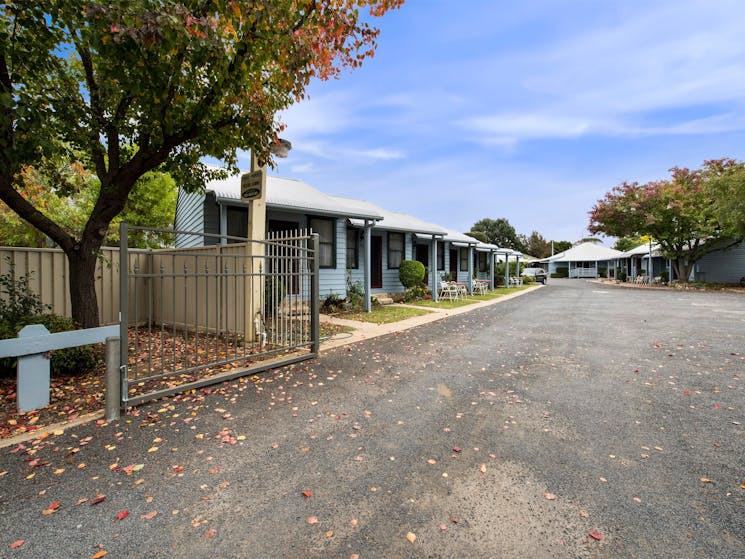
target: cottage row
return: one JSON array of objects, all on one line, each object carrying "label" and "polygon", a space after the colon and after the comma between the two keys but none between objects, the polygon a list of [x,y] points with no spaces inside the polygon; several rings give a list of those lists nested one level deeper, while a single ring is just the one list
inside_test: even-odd
[{"label": "cottage row", "polygon": [[[500,261],[520,261],[520,252],[481,242],[474,238],[403,213],[388,210],[366,201],[326,194],[300,180],[266,176],[266,234],[310,228],[319,235],[319,281],[321,297],[332,293],[345,297],[349,285],[357,283],[369,287],[369,293],[379,295],[404,291],[398,272],[402,260],[419,260],[428,271],[427,282],[436,298],[438,283],[445,274],[473,289],[473,279],[487,280],[493,289],[494,265]],[[198,235],[176,235],[176,247],[193,247],[205,244],[238,241],[229,237],[245,237],[248,229],[249,203],[241,199],[241,176],[237,175],[227,179],[214,181],[207,185],[205,193],[192,194],[179,190],[174,227],[178,231],[193,231]],[[202,233],[218,235],[223,237],[202,237]],[[434,268],[438,271],[434,275],[428,272]]]}]

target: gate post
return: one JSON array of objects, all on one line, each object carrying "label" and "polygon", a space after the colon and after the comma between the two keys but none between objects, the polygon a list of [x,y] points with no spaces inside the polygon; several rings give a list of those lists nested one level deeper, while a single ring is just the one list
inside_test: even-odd
[{"label": "gate post", "polygon": [[310,292],[311,304],[311,333],[312,343],[311,352],[318,355],[320,343],[320,317],[319,270],[319,234],[313,233],[310,239],[310,254],[312,255],[311,266],[311,288]]},{"label": "gate post", "polygon": [[120,418],[121,398],[120,358],[119,355],[121,343],[119,337],[106,337],[106,377],[105,408],[105,417],[108,422]]},{"label": "gate post", "polygon": [[120,399],[119,405],[122,406],[128,395],[128,348],[129,344],[128,329],[128,317],[129,303],[128,290],[129,284],[128,233],[128,225],[125,221],[120,224],[120,260],[119,264],[120,288],[120,311],[119,315],[120,323],[119,346],[120,344],[119,359],[119,367],[121,378]]}]

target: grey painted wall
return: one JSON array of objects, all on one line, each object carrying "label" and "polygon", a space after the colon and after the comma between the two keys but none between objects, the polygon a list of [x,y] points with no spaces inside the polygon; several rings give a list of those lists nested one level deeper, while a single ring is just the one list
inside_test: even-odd
[{"label": "grey painted wall", "polygon": [[741,277],[745,277],[745,242],[729,250],[711,253],[705,256],[698,262],[694,265],[693,280],[700,281],[715,283],[738,283]]}]

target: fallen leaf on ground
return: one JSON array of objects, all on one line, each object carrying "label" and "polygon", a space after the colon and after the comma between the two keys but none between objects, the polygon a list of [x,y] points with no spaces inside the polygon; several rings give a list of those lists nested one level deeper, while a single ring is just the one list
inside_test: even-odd
[{"label": "fallen leaf on ground", "polygon": [[584,510],[580,510],[579,513],[580,516],[584,518],[589,518],[589,514],[588,511]]},{"label": "fallen leaf on ground", "polygon": [[109,553],[105,550],[101,550],[92,556],[91,559],[100,559],[108,554]]},{"label": "fallen leaf on ground", "polygon": [[157,510],[154,510],[150,512],[142,515],[141,514],[141,518],[144,519],[149,520],[153,518],[157,515]]},{"label": "fallen leaf on ground", "polygon": [[588,532],[589,536],[598,541],[602,539],[602,534],[594,530],[592,530]]},{"label": "fallen leaf on ground", "polygon": [[481,474],[482,473],[486,473],[487,469],[485,464],[482,464],[480,467]]},{"label": "fallen leaf on ground", "polygon": [[460,453],[462,449],[459,447],[456,446],[452,448],[453,451],[457,453]]},{"label": "fallen leaf on ground", "polygon": [[105,495],[98,495],[97,497],[91,500],[90,504],[91,506],[96,505],[102,502],[106,499]]},{"label": "fallen leaf on ground", "polygon": [[21,539],[13,542],[8,546],[12,549],[13,549],[17,548],[21,546],[25,543],[25,540]]},{"label": "fallen leaf on ground", "polygon": [[409,542],[413,543],[416,541],[417,537],[413,532],[409,532],[406,534],[406,538]]},{"label": "fallen leaf on ground", "polygon": [[544,493],[544,497],[548,500],[554,500],[558,497],[555,494],[546,492],[548,493]]},{"label": "fallen leaf on ground", "polygon": [[714,483],[714,481],[708,478],[704,477],[700,477],[699,480],[700,482],[705,483]]},{"label": "fallen leaf on ground", "polygon": [[305,490],[300,493],[306,498],[310,498],[312,495],[313,494],[309,491]]},{"label": "fallen leaf on ground", "polygon": [[325,533],[325,537],[328,538],[329,538],[333,537],[334,533],[333,530],[329,530]]},{"label": "fallen leaf on ground", "polygon": [[317,517],[313,516],[307,518],[307,523],[311,525],[318,524],[319,521],[318,521]]},{"label": "fallen leaf on ground", "polygon": [[128,517],[129,516],[129,512],[128,510],[124,510],[117,513],[117,518],[118,520],[122,520]]},{"label": "fallen leaf on ground", "polygon": [[217,534],[217,532],[215,528],[209,528],[205,533],[205,538],[210,539],[214,538]]}]

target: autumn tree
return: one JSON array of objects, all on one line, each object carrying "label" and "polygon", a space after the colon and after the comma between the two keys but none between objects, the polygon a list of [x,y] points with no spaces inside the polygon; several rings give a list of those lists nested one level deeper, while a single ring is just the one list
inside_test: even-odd
[{"label": "autumn tree", "polygon": [[484,242],[493,244],[503,248],[510,248],[522,252],[524,248],[522,243],[515,229],[506,218],[501,218],[495,219],[485,218],[476,222],[467,234],[472,236]]},{"label": "autumn tree", "polygon": [[733,238],[730,231],[724,230],[715,215],[709,182],[712,169],[706,165],[703,169],[691,170],[684,168],[672,168],[670,179],[650,182],[645,184],[625,183],[615,187],[601,200],[597,202],[590,213],[590,232],[619,237],[641,235],[647,235],[659,244],[662,253],[673,260],[677,275],[683,282],[687,280],[694,264],[708,253],[731,246],[742,239]]},{"label": "autumn tree", "polygon": [[[99,194],[100,184],[96,177],[79,165],[73,165],[68,169],[62,169],[66,176],[59,174],[52,179],[41,175],[37,170],[27,167],[22,170],[18,192],[53,220],[71,236],[80,236]],[[124,221],[132,225],[162,229],[171,228],[174,222],[177,188],[174,180],[166,173],[154,171],[144,174],[136,183],[121,214],[111,221],[104,245],[119,245],[119,222]],[[11,246],[23,246],[40,248],[50,246],[49,239],[40,231],[21,218],[0,200],[0,238],[4,244]],[[129,246],[139,248],[157,248],[172,242],[172,234],[153,231],[132,230],[129,239]],[[51,181],[57,184],[65,180],[70,186],[65,189],[52,188]]]},{"label": "autumn tree", "polygon": [[[59,245],[69,258],[72,316],[86,328],[99,323],[94,282],[96,256],[115,217],[123,211],[138,179],[151,170],[168,170],[180,186],[193,190],[202,188],[207,180],[237,171],[237,150],[252,150],[261,162],[270,162],[270,148],[283,127],[274,115],[303,97],[310,80],[336,78],[344,68],[355,68],[374,52],[379,31],[361,18],[360,9],[378,17],[404,0],[269,0],[259,3],[234,0],[155,2],[148,0],[21,0],[4,2],[0,10],[0,197],[13,211]],[[18,192],[23,166],[53,167],[77,157],[96,174],[101,187],[80,235],[71,235],[42,208]],[[228,172],[211,171],[199,161],[207,155],[224,162]]]}]

